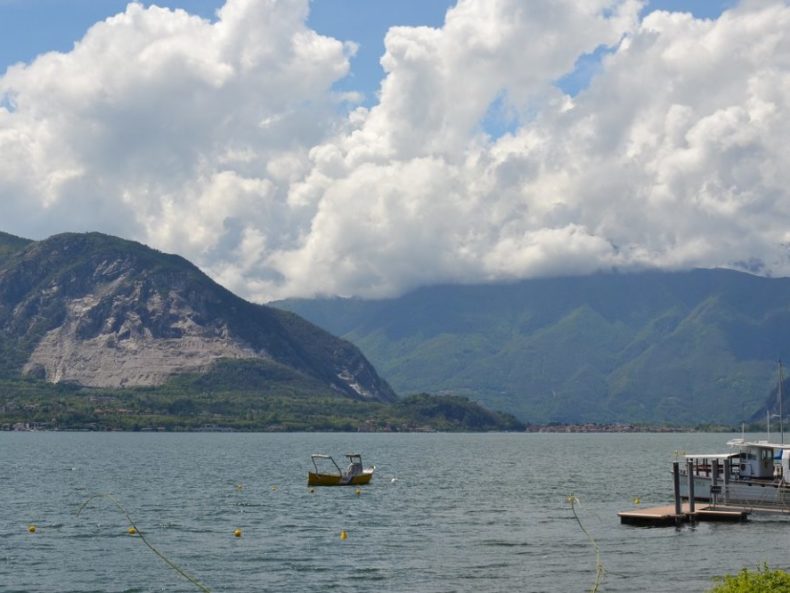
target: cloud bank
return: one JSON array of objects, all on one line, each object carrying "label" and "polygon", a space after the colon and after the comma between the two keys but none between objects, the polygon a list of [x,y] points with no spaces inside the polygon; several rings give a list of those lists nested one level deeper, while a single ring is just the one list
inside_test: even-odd
[{"label": "cloud bank", "polygon": [[[713,20],[698,20],[687,14],[656,12],[640,17],[641,3],[630,0],[458,0],[441,28],[399,27],[389,29],[381,62],[385,70],[378,103],[370,109],[355,106],[356,96],[333,92],[333,84],[348,76],[355,43],[324,37],[306,26],[309,0],[228,0],[213,23],[183,12],[130,4],[125,12],[93,26],[70,53],[50,53],[10,68],[0,80],[0,229],[38,239],[64,230],[102,230],[187,256],[228,288],[255,300],[322,294],[389,296],[426,283],[483,281],[621,269],[729,266],[774,275],[790,275],[790,169],[784,147],[790,135],[790,7],[783,1],[744,2]],[[608,47],[591,85],[571,98],[555,85],[583,56]],[[494,138],[486,130],[493,119],[511,131]]]}]

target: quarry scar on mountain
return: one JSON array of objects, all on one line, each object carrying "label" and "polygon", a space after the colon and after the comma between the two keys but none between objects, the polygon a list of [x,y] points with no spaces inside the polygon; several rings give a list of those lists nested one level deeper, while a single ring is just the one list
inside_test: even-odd
[{"label": "quarry scar on mountain", "polygon": [[137,313],[124,311],[138,295],[113,299],[112,315],[106,318],[100,333],[95,337],[80,339],[79,332],[81,327],[90,322],[91,312],[103,303],[101,297],[95,293],[66,303],[66,319],[60,327],[50,330],[38,344],[23,368],[23,372],[33,374],[52,382],[72,382],[94,387],[154,386],[163,383],[174,374],[190,371],[205,371],[220,358],[245,359],[272,359],[268,354],[256,350],[231,338],[226,325],[200,326],[190,318],[191,310],[177,295],[171,293],[166,300],[156,293],[145,303],[151,316],[164,314],[177,319],[170,327],[181,330],[182,336],[174,338],[155,338]]}]

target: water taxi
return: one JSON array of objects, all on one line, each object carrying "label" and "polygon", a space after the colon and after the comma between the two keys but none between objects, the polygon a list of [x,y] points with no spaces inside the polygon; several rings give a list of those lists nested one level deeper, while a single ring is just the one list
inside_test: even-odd
[{"label": "water taxi", "polygon": [[766,440],[752,441],[739,438],[728,441],[731,452],[715,454],[684,454],[685,463],[680,463],[680,494],[682,498],[709,501],[715,505],[734,506],[742,508],[781,512],[790,512],[790,444],[772,443]]},{"label": "water taxi", "polygon": [[361,485],[368,484],[371,480],[376,466],[363,468],[361,454],[346,454],[349,464],[343,471],[331,456],[322,454],[313,454],[311,457],[315,470],[314,472],[308,472],[308,486],[328,486]]}]

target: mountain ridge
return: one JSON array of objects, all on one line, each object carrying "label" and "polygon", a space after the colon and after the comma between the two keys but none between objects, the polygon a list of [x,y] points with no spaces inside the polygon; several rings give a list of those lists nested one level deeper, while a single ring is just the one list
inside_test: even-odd
[{"label": "mountain ridge", "polygon": [[603,273],[589,276],[549,278],[485,285],[424,287],[395,299],[364,301],[357,299],[293,299],[270,304],[291,310],[358,345],[394,388],[403,393],[422,391],[434,393],[451,392],[477,397],[486,405],[507,411],[529,422],[606,422],[629,421],[663,423],[740,422],[770,407],[776,360],[790,355],[785,339],[790,329],[790,278],[764,278],[729,269],[671,272]]}]

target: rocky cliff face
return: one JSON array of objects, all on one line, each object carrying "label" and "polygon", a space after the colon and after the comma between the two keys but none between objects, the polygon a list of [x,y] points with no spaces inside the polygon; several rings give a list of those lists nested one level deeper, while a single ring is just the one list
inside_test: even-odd
[{"label": "rocky cliff face", "polygon": [[[65,317],[61,325],[47,332],[37,344],[22,371],[53,382],[69,381],[89,386],[119,387],[160,385],[175,373],[190,371],[204,372],[219,358],[268,358],[268,354],[232,339],[226,323],[220,322],[201,325],[193,320],[194,311],[175,290],[166,295],[155,293],[141,303],[143,314],[138,311],[141,288],[138,284],[131,294],[119,294],[112,290],[125,278],[121,277],[93,293],[65,302]],[[169,332],[158,331],[145,323],[146,319],[163,318],[170,320]]]},{"label": "rocky cliff face", "polygon": [[7,356],[2,373],[23,373],[53,382],[65,381],[99,387],[157,386],[179,373],[207,371],[218,359],[257,359],[282,365],[324,384],[328,389],[358,399],[393,400],[395,395],[355,347],[334,337],[297,316],[244,301],[216,284],[184,259],[155,251],[138,244],[95,233],[58,235],[42,242],[15,242],[0,262],[0,346]]}]

